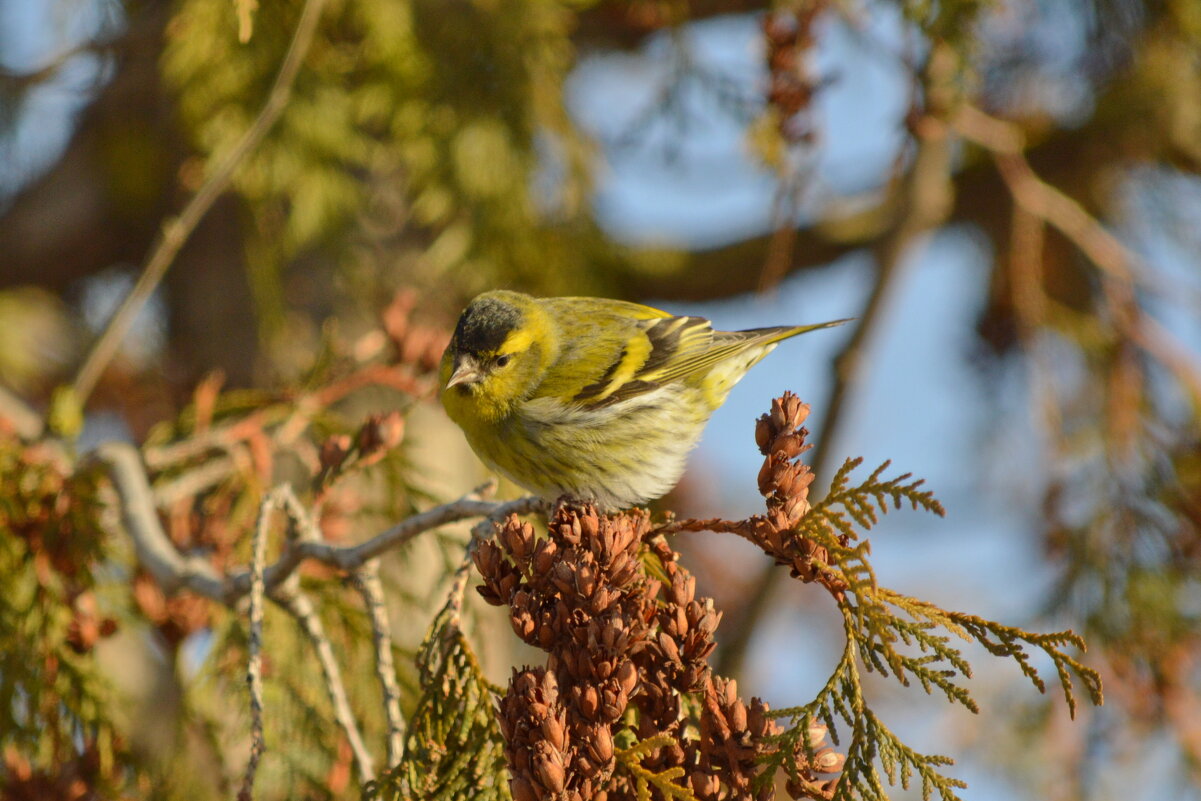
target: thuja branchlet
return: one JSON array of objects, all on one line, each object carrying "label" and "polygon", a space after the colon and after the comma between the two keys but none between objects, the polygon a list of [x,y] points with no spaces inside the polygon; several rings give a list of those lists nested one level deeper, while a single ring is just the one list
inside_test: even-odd
[{"label": "thuja branchlet", "polygon": [[[938,607],[878,586],[863,536],[884,513],[905,503],[941,516],[944,510],[930,492],[907,474],[884,479],[887,463],[855,485],[850,479],[860,460],[848,460],[834,476],[825,498],[812,504],[808,495],[815,476],[805,463],[808,406],[787,392],[756,422],[755,440],[765,459],[757,477],[765,512],[743,520],[670,520],[656,525],[644,510],[602,515],[590,506],[559,503],[550,513],[544,535],[514,514],[495,527],[492,536],[479,542],[472,559],[483,580],[478,592],[490,604],[506,607],[516,636],[547,654],[544,664],[514,670],[506,688],[497,688],[492,747],[504,752],[509,794],[516,801],[644,801],[654,798],[700,801],[769,800],[781,790],[792,799],[885,799],[882,776],[903,786],[920,777],[924,798],[934,793],[949,801],[964,784],[942,772],[952,759],[918,753],[899,740],[870,707],[860,680],[863,672],[878,672],[977,710],[963,682],[971,669],[948,635],[983,643],[993,655],[1012,657],[1041,692],[1045,685],[1030,661],[1030,648],[1044,651],[1054,663],[1070,709],[1075,712],[1074,675],[1094,703],[1101,703],[1100,677],[1062,649],[1084,647],[1072,631],[1040,635]],[[832,674],[814,700],[792,708],[773,710],[759,698],[744,700],[735,681],[715,674],[709,663],[722,615],[679,561],[667,538],[684,531],[735,533],[756,545],[799,580],[824,586],[842,614],[846,641]],[[418,776],[412,763],[430,752],[430,743],[412,743],[399,775]],[[428,642],[439,637],[466,650],[466,640],[432,631]],[[409,783],[396,796],[417,798]],[[422,797],[459,798],[459,794],[428,793]],[[442,690],[431,683],[424,692],[434,698]]]}]

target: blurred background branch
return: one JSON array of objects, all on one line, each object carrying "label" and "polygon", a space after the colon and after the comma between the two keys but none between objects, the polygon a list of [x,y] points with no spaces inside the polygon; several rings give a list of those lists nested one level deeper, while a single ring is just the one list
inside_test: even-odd
[{"label": "blurred background branch", "polygon": [[136,317],[162,279],[180,250],[219,196],[227,190],[240,164],[259,144],[282,114],[289,100],[293,84],[308,51],[324,5],[324,0],[306,0],[286,55],[262,109],[244,134],[214,166],[202,185],[179,214],[164,223],[160,240],[155,245],[137,281],[105,326],[76,375],[72,386],[75,403],[85,404],[101,374],[113,357]]}]

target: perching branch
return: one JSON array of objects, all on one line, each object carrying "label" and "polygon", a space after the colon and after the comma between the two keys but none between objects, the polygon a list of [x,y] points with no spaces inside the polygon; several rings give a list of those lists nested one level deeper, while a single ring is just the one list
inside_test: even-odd
[{"label": "perching branch", "polygon": [[73,383],[75,402],[82,407],[139,313],[162,279],[178,253],[216,200],[228,188],[239,165],[258,146],[280,117],[290,98],[294,82],[312,41],[325,0],[306,0],[293,37],[266,102],[252,125],[218,163],[209,177],[187,204],[179,216],[166,222],[137,282],[109,322],[82,365]]},{"label": "perching branch", "polygon": [[164,532],[159,519],[154,497],[137,448],[127,443],[113,441],[101,445],[89,456],[88,461],[101,463],[107,468],[114,488],[120,500],[120,510],[124,525],[132,540],[139,562],[151,575],[162,590],[169,595],[184,589],[199,595],[231,605],[250,590],[250,576],[248,572],[246,590],[237,597],[227,596],[225,579],[217,573],[209,560],[201,555],[182,555]]},{"label": "perching branch", "polygon": [[[509,514],[497,512],[489,515],[472,527],[470,540],[467,544],[462,561],[452,576],[451,587],[449,591],[445,608],[449,614],[448,625],[454,628],[461,628],[461,613],[467,587],[471,576],[474,557],[480,543],[492,535],[494,525],[505,519]],[[492,482],[476,488],[475,493],[490,493],[495,488]],[[530,511],[547,506],[544,501],[538,501]]]}]

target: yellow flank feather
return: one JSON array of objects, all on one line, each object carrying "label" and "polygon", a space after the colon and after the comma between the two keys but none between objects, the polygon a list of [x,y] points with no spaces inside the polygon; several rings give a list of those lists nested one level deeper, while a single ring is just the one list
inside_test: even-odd
[{"label": "yellow flank feather", "polygon": [[623,508],[661,496],[677,482],[707,420],[737,381],[783,339],[846,321],[732,332],[715,331],[704,317],[674,316],[650,307],[622,301],[583,297],[537,298],[510,291],[492,291],[476,297],[463,313],[441,363],[442,402],[449,415],[463,430],[471,446],[486,464],[529,490],[551,499],[564,495],[610,508]]}]

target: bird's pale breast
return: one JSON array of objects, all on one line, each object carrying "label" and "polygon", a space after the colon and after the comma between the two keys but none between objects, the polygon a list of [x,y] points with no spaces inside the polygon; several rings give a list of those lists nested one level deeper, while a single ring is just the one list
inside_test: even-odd
[{"label": "bird's pale breast", "polygon": [[711,412],[699,388],[673,384],[614,406],[587,409],[548,398],[529,400],[489,436],[468,437],[477,453],[494,469],[533,492],[551,499],[566,494],[582,500],[591,500],[606,508],[625,508],[662,496],[674,486],[683,472],[687,458]]}]

